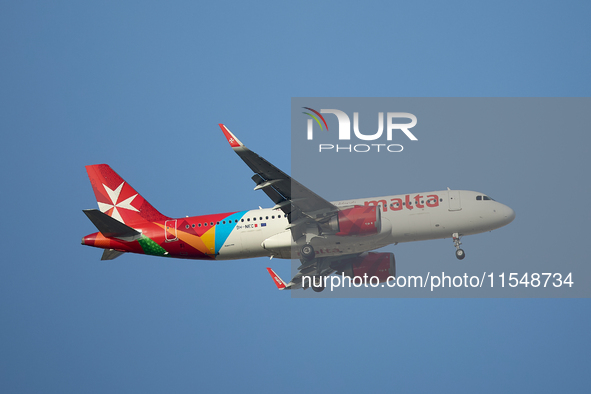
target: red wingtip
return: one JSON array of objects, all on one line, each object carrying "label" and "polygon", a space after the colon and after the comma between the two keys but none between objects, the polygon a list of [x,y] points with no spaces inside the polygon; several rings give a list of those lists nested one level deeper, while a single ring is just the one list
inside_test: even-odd
[{"label": "red wingtip", "polygon": [[229,130],[225,125],[220,123],[219,125],[229,143],[232,148],[237,148],[243,146],[243,145]]},{"label": "red wingtip", "polygon": [[276,285],[279,290],[281,290],[285,289],[286,285],[284,281],[270,268],[268,266],[267,269],[272,278]]}]

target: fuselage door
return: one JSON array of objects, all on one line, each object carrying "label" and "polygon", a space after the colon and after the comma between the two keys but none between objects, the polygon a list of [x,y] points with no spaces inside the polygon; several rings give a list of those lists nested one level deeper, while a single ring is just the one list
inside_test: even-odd
[{"label": "fuselage door", "polygon": [[461,207],[460,192],[459,190],[448,190],[448,197],[449,211],[458,211],[462,209]]},{"label": "fuselage door", "polygon": [[177,235],[177,220],[167,220],[165,223],[165,238],[166,242],[170,242],[178,240]]}]

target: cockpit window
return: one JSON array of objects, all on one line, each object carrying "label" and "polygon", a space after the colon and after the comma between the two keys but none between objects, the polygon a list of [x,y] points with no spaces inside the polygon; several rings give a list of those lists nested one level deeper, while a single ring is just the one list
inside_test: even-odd
[{"label": "cockpit window", "polygon": [[480,195],[476,196],[476,198],[477,201],[486,200],[495,201],[494,199],[488,196],[484,195]]}]

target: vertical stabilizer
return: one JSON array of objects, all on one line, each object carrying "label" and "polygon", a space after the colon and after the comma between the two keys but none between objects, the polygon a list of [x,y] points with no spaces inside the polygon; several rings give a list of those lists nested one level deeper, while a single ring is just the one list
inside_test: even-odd
[{"label": "vertical stabilizer", "polygon": [[86,168],[100,211],[125,224],[129,224],[144,221],[158,221],[170,219],[158,211],[115,172],[107,164],[88,165]]}]

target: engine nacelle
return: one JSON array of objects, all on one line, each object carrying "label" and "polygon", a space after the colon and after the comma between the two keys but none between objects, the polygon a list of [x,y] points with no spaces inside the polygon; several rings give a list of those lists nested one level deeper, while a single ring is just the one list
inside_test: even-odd
[{"label": "engine nacelle", "polygon": [[367,275],[368,279],[373,276],[379,278],[379,283],[386,282],[389,276],[396,277],[396,270],[395,257],[393,253],[378,253],[368,252],[354,258],[345,259],[331,264],[331,268],[336,269],[338,275],[343,275],[347,277],[352,278],[356,276],[363,277]]},{"label": "engine nacelle", "polygon": [[348,236],[359,235],[361,236],[378,234],[381,230],[381,211],[379,206],[369,205],[371,206],[357,206],[339,211],[337,215],[332,217],[329,222],[330,228],[339,236]]}]

